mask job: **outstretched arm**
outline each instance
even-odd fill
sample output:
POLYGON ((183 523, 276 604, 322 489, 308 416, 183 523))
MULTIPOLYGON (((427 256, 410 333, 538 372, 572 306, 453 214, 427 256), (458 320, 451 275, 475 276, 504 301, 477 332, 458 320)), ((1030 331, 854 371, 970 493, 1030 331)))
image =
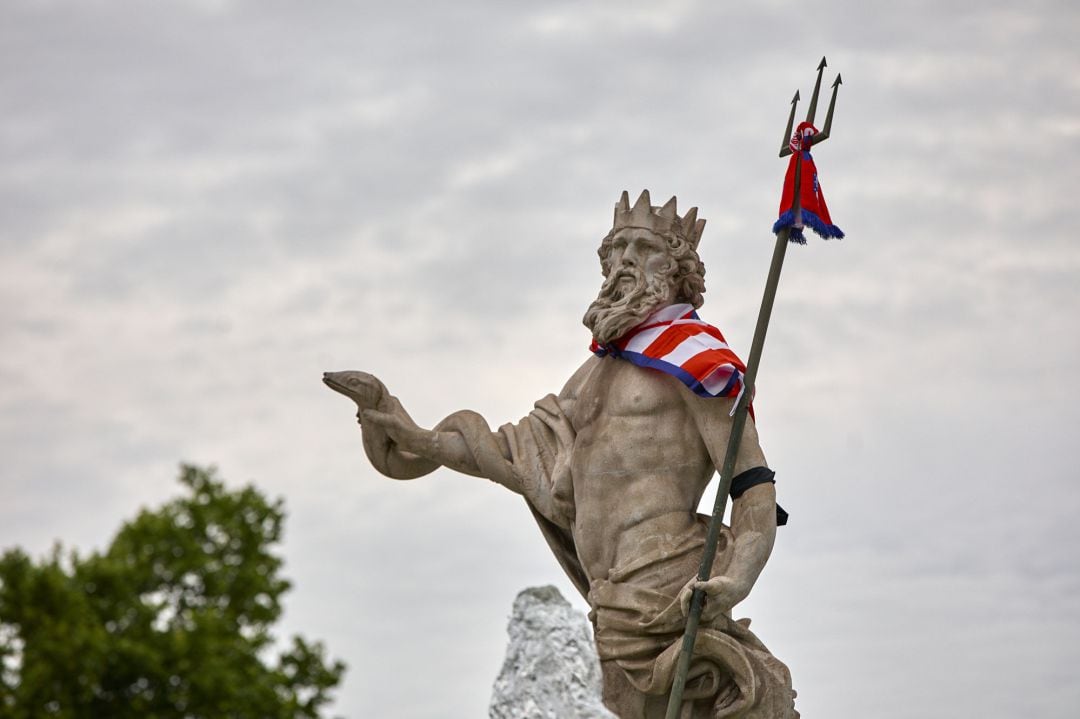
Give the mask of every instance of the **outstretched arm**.
MULTIPOLYGON (((520 482, 511 467, 513 460, 507 436, 501 432, 492 432, 480 415, 466 410, 454 413, 430 430, 418 426, 399 403, 374 376, 361 372, 325 373, 324 381, 330 388, 353 399, 358 407, 357 416, 363 429, 364 445, 370 461, 382 473, 397 479, 410 479, 428 474, 441 465, 469 475, 487 478, 521 494, 520 482)), ((595 364, 597 358, 590 358, 570 379, 558 397, 558 402, 565 412, 571 412, 579 388, 595 364)))
MULTIPOLYGON (((434 429, 429 430, 418 426, 406 415, 369 410, 359 412, 360 424, 366 428, 376 426, 385 432, 398 452, 425 458, 440 465, 471 476, 486 477, 491 479, 481 466, 473 449, 462 432, 439 430, 443 426, 471 418, 474 425, 482 424, 480 431, 489 436, 485 438, 506 462, 511 458, 510 449, 503 434, 489 430, 479 415, 468 411, 457 412, 444 420, 434 429)), ((508 487, 517 492, 517 487, 508 487)))
POLYGON ((436 462, 413 453, 402 451, 384 429, 375 422, 364 424, 362 415, 368 410, 399 417, 415 426, 412 420, 396 398, 389 394, 382 382, 368 373, 356 371, 324 372, 323 381, 329 388, 353 400, 358 408, 356 417, 361 421, 363 442, 366 454, 374 467, 383 474, 394 479, 413 479, 430 473, 440 465, 436 462))
MULTIPOLYGON (((509 468, 513 456, 506 435, 501 432, 491 432, 483 418, 471 411, 463 410, 450 415, 432 430, 422 429, 405 414, 375 410, 361 410, 360 421, 365 426, 376 425, 384 431, 399 451, 429 459, 441 465, 469 475, 491 479, 518 493, 522 491, 517 476, 509 468)), ((595 357, 589 357, 567 382, 560 393, 557 400, 563 413, 571 414, 580 389, 599 360, 595 357)))
POLYGON ((442 466, 476 476, 484 476, 504 484, 514 491, 519 491, 507 472, 494 472, 491 465, 507 460, 510 455, 505 439, 497 433, 492 433, 479 415, 465 411, 450 416, 433 430, 425 429, 416 424, 401 404, 375 376, 363 372, 348 371, 324 373, 324 383, 332 389, 352 399, 358 406, 357 417, 361 426, 365 450, 374 467, 383 474, 396 479, 413 479, 427 474, 442 466), (455 426, 459 431, 438 431, 445 425, 455 426), (478 461, 484 454, 491 462, 478 461), (468 439, 478 446, 470 447, 468 439))

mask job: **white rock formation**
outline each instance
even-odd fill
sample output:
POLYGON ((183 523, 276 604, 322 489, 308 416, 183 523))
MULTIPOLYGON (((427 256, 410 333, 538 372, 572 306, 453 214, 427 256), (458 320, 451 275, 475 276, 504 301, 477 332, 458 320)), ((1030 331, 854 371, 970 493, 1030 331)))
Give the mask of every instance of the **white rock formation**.
POLYGON ((618 719, 602 705, 600 667, 587 618, 571 606, 554 586, 527 588, 516 596, 508 629, 510 639, 504 664, 495 682, 489 712, 490 719, 618 719))

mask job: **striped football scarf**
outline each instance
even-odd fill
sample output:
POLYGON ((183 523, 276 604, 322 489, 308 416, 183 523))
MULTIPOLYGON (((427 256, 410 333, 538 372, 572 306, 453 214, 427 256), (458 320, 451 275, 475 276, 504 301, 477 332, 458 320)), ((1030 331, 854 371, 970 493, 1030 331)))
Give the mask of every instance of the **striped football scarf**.
POLYGON ((824 239, 844 239, 845 233, 833 223, 820 185, 817 168, 808 147, 802 150, 803 141, 819 133, 818 129, 808 122, 801 122, 789 143, 792 153, 785 178, 778 218, 773 225, 773 232, 777 233, 790 226, 789 241, 801 244, 807 244, 802 230, 805 225, 824 239), (799 212, 794 211, 795 190, 794 186, 795 174, 800 154, 802 164, 799 193, 799 212))
MULTIPOLYGON (((744 364, 729 347, 718 328, 701 321, 691 304, 675 304, 655 312, 644 321, 616 340, 602 345, 593 339, 590 350, 599 356, 609 355, 627 360, 638 366, 658 370, 676 377, 695 393, 704 397, 733 397, 737 400, 743 391, 744 364)), ((752 404, 749 411, 753 417, 752 404)))

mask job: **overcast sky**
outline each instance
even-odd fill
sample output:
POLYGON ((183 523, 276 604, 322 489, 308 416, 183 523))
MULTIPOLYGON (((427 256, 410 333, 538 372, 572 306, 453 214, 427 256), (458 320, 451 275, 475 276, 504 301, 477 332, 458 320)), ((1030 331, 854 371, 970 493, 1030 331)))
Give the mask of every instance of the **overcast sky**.
POLYGON ((708 289, 702 312, 746 357, 767 270, 784 163, 777 156, 793 91, 808 100, 820 56, 828 55, 825 85, 843 73, 832 139, 815 152, 824 193, 846 240, 790 248, 758 383, 758 428, 790 520, 753 595, 735 610, 791 669, 804 717, 1073 717, 1080 700, 1080 508, 1075 449, 1080 432, 1080 256, 1075 198, 1080 187, 1080 9, 1072 2, 727 4, 705 2, 517 3, 165 1, 150 3, 6 0, 0 14, 0 548, 102 547, 122 520, 175 494, 178 462, 215 463, 232 487, 251 481, 287 502, 286 574, 295 581, 282 631, 319 639, 350 666, 335 709, 344 716, 483 717, 505 647, 505 622, 518 589, 552 582, 583 608, 518 498, 490 483, 441 471, 413 483, 385 480, 366 463, 350 403, 320 385, 323 370, 366 369, 381 377, 421 424, 470 407, 497 424, 519 418, 585 359, 589 337, 579 320, 601 281, 595 252, 622 189, 701 208, 708 289))

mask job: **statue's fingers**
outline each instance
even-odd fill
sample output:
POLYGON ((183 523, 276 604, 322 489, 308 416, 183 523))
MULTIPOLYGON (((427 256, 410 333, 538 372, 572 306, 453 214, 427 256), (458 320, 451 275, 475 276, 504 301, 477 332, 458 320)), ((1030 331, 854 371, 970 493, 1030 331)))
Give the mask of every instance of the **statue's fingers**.
POLYGON ((689 579, 680 591, 679 596, 680 606, 683 616, 689 615, 689 609, 692 599, 694 590, 700 582, 698 582, 696 577, 689 579))

